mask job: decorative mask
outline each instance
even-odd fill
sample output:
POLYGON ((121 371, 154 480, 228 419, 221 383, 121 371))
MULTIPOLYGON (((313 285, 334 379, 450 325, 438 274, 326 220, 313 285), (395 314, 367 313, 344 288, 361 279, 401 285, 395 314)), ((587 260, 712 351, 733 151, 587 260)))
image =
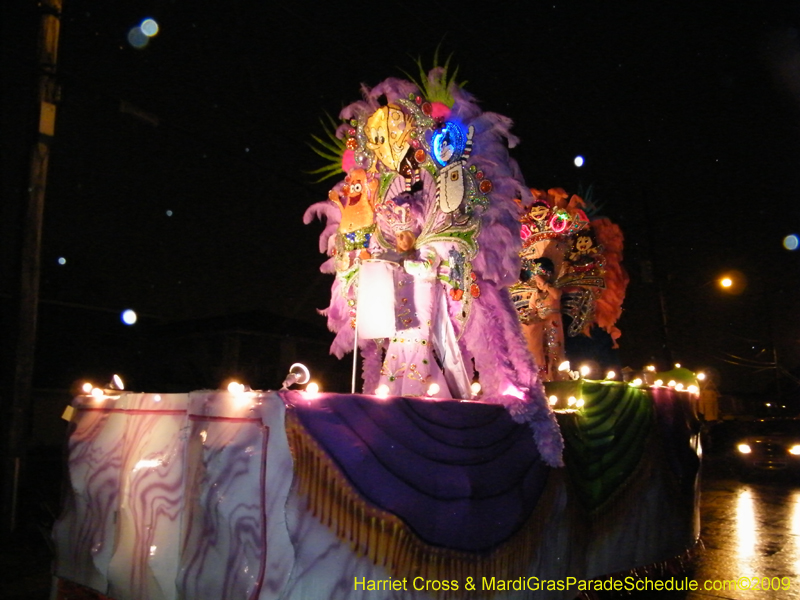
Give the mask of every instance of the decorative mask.
POLYGON ((410 148, 408 137, 412 128, 411 117, 407 115, 396 105, 390 104, 379 109, 367 120, 365 131, 367 138, 366 146, 373 151, 380 161, 389 169, 398 170, 400 163, 410 148))

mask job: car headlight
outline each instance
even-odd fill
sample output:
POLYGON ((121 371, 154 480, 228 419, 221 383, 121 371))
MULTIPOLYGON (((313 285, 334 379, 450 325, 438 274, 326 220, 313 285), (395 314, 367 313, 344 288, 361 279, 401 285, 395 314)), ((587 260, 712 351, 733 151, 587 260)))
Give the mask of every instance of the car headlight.
POLYGON ((789 448, 789 453, 793 455, 800 455, 800 443, 789 448))
POLYGON ((740 453, 747 454, 751 453, 751 448, 748 444, 742 443, 737 446, 737 448, 740 453))

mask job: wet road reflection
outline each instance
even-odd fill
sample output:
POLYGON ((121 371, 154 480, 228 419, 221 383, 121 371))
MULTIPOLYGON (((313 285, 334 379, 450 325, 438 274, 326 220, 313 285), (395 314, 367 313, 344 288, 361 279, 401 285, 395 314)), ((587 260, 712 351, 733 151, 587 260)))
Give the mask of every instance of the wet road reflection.
POLYGON ((692 577, 702 586, 706 582, 737 581, 752 589, 733 588, 702 590, 671 597, 692 600, 725 599, 742 600, 776 598, 791 600, 800 600, 800 479, 790 476, 749 478, 743 481, 723 458, 709 459, 705 458, 701 503, 701 533, 705 548, 692 577))

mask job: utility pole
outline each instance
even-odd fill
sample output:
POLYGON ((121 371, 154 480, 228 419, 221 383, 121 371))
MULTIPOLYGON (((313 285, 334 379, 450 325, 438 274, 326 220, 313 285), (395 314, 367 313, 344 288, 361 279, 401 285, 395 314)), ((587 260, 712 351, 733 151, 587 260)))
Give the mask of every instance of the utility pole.
POLYGON ((5 461, 3 472, 3 503, 4 529, 12 532, 17 528, 19 490, 25 462, 32 401, 32 385, 39 299, 42 227, 50 148, 55 131, 56 109, 59 98, 59 88, 55 80, 62 0, 40 0, 39 5, 41 13, 38 47, 38 93, 37 100, 39 109, 38 132, 32 151, 30 167, 30 177, 22 226, 18 300, 18 327, 16 340, 14 368, 12 373, 11 402, 8 413, 5 461))

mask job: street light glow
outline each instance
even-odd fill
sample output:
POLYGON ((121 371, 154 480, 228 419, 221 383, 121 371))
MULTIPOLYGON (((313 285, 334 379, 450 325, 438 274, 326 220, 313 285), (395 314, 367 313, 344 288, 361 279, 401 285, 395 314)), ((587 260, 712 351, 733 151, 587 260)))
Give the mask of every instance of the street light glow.
POLYGON ((741 270, 731 270, 720 276, 715 280, 719 289, 727 294, 735 295, 739 295, 745 292, 748 287, 748 277, 741 270))

